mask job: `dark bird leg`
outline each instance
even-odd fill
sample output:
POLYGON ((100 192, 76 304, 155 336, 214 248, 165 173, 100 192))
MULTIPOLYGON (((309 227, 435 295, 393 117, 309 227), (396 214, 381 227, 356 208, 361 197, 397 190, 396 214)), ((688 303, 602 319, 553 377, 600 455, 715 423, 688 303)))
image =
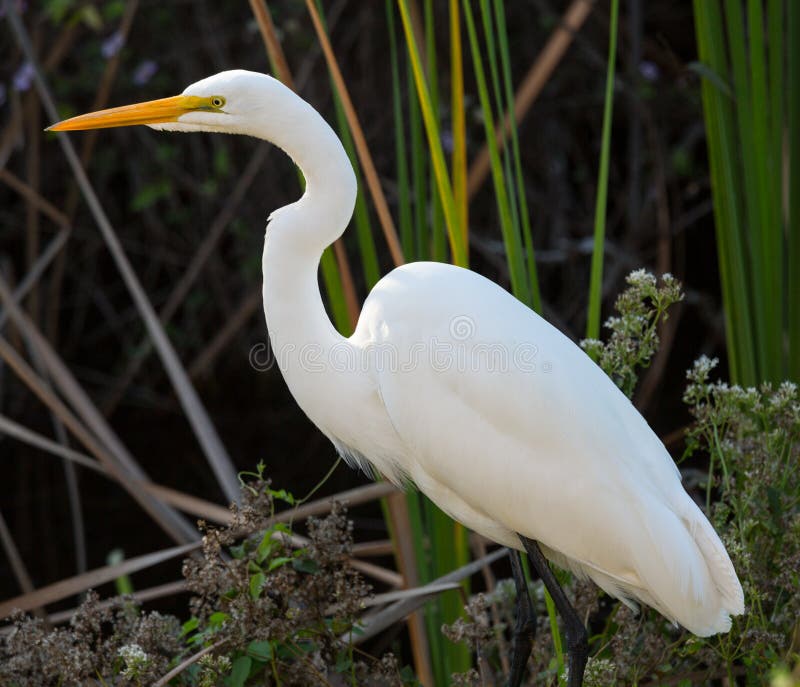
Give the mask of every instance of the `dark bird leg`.
POLYGON ((586 630, 576 611, 563 591, 536 541, 531 540, 519 535, 533 567, 543 582, 564 622, 568 654, 568 687, 581 687, 583 683, 583 677, 588 657, 588 638, 586 630))
POLYGON ((521 553, 513 549, 510 556, 513 576, 516 589, 516 620, 512 638, 511 665, 510 672, 509 687, 519 687, 522 681, 536 631, 536 619, 535 610, 530 597, 522 565, 521 553))

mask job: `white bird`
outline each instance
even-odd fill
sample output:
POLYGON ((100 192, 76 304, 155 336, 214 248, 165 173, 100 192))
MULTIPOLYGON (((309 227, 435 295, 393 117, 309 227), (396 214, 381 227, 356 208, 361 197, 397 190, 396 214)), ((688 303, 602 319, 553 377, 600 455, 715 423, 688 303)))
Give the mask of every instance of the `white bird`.
MULTIPOLYGON (((474 272, 446 264, 421 262, 400 266, 380 280, 368 296, 352 337, 340 336, 328 319, 318 285, 318 266, 323 250, 341 235, 351 219, 357 188, 353 169, 337 136, 316 110, 288 88, 267 75, 238 70, 220 73, 190 85, 180 96, 78 116, 50 128, 58 131, 144 124, 156 129, 244 134, 269 141, 286 151, 306 178, 306 191, 298 201, 271 213, 263 253, 263 301, 271 345, 287 384, 300 407, 350 463, 402 485, 410 480, 446 513, 471 529, 514 550, 527 551, 565 620, 569 652, 569 685, 580 685, 587 655, 586 632, 541 555, 583 578, 589 577, 606 592, 628 604, 644 603, 701 637, 730 630, 731 616, 744 613, 743 590, 724 546, 704 514, 682 488, 679 472, 664 446, 628 399, 587 355, 559 331, 496 284, 474 272)), ((511 556, 519 595, 511 685, 520 684, 530 648, 534 618, 517 557, 511 556)))

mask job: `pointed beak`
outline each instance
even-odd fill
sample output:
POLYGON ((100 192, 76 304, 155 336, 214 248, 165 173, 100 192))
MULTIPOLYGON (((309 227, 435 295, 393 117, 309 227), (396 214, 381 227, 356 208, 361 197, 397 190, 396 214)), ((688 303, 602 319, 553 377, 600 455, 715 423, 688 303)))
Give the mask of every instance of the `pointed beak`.
POLYGON ((65 131, 95 129, 137 125, 143 125, 177 121, 180 116, 193 111, 206 109, 207 99, 196 96, 179 95, 172 97, 103 110, 78 116, 65 120, 48 127, 46 131, 65 131))

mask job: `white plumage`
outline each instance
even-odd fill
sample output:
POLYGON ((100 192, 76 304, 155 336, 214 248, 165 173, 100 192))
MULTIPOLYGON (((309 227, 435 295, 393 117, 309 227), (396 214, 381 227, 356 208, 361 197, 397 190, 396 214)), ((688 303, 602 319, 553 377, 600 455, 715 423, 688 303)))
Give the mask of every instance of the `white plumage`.
POLYGON ((308 184, 303 198, 271 215, 263 254, 264 306, 272 347, 289 388, 300 406, 349 461, 374 469, 398 484, 410 480, 457 521, 502 544, 522 550, 517 533, 539 543, 546 556, 628 603, 640 600, 701 637, 730 629, 731 616, 744 612, 742 589, 725 548, 705 516, 681 487, 679 472, 664 447, 635 408, 598 367, 565 336, 494 283, 470 271, 443 264, 416 262, 391 271, 369 294, 353 337, 342 338, 330 323, 319 292, 317 270, 322 251, 343 232, 351 217, 357 187, 351 165, 336 135, 313 108, 270 76, 233 70, 212 76, 187 88, 182 97, 68 120, 63 129, 141 123, 169 130, 241 133, 269 140, 284 149, 302 169, 308 184), (185 109, 168 119, 164 103, 185 109))
POLYGON ((393 270, 375 286, 365 302, 355 333, 348 340, 337 335, 325 314, 317 284, 317 266, 322 250, 344 230, 354 202, 355 186, 349 163, 333 132, 309 106, 308 120, 296 121, 297 141, 288 132, 266 137, 286 149, 310 180, 304 198, 274 215, 267 234, 263 262, 265 312, 273 348, 290 389, 301 407, 346 458, 371 464, 396 484, 408 478, 443 510, 472 529, 500 543, 522 550, 516 532, 538 541, 552 561, 590 578, 613 597, 644 602, 701 637, 730 629, 730 615, 743 613, 743 591, 724 547, 705 516, 681 487, 679 472, 665 448, 627 398, 579 347, 499 286, 469 270, 439 263, 412 263, 393 270), (317 167, 331 166, 335 156, 338 169, 317 182, 317 167), (293 147, 302 142, 324 143, 313 151, 293 147), (297 356, 304 348, 315 354, 304 362, 297 356), (503 369, 492 353, 499 351, 508 365, 503 369))

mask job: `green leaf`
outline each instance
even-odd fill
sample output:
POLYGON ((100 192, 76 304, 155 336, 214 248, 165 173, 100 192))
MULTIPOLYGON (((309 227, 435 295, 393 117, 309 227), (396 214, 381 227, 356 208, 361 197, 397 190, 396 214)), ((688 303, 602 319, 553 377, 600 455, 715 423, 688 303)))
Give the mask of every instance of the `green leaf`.
POLYGON ((222 611, 218 611, 210 615, 208 622, 210 627, 215 629, 221 627, 226 621, 230 619, 230 615, 222 611))
POLYGON ((247 654, 253 658, 260 661, 267 662, 271 661, 273 657, 273 647, 271 642, 266 640, 262 640, 260 641, 254 641, 249 644, 247 648, 247 654))
POLYGON ((199 625, 199 618, 193 617, 182 625, 181 637, 185 636, 197 629, 199 625))
POLYGON ((231 673, 228 679, 227 684, 231 687, 243 687, 249 677, 252 664, 252 659, 248 656, 241 656, 233 661, 231 673))
MULTIPOLYGON (((115 584, 118 595, 129 595, 134 593, 134 588, 131 580, 128 575, 121 575, 115 579, 115 584)), ((120 564, 125 558, 124 550, 117 548, 110 551, 106 559, 107 564, 111 566, 120 564)))
POLYGON ((420 685, 420 684, 413 670, 410 666, 406 665, 400 671, 400 677, 403 682, 403 686, 414 687, 420 685))
POLYGON ((266 577, 263 572, 258 572, 250 577, 249 584, 249 589, 250 595, 253 600, 257 600, 260 596, 266 581, 266 577))
POLYGON ((276 569, 296 559, 290 557, 277 557, 270 561, 268 568, 268 573, 276 569))
POLYGON ((247 546, 245 541, 240 545, 235 545, 228 548, 232 556, 237 559, 242 559, 246 555, 247 551, 247 546))
POLYGON ((283 489, 280 490, 269 490, 270 495, 276 500, 280 500, 285 502, 290 505, 295 505, 295 500, 292 494, 283 489))
POLYGON ((292 561, 293 568, 297 571, 312 574, 319 572, 319 566, 317 562, 309 558, 297 558, 292 561))
POLYGON ((337 655, 334 670, 339 673, 344 673, 350 670, 353 664, 351 657, 347 651, 340 651, 337 655))
POLYGON ((271 529, 266 531, 256 550, 256 561, 260 564, 270 555, 276 543, 272 538, 273 530, 271 529))

